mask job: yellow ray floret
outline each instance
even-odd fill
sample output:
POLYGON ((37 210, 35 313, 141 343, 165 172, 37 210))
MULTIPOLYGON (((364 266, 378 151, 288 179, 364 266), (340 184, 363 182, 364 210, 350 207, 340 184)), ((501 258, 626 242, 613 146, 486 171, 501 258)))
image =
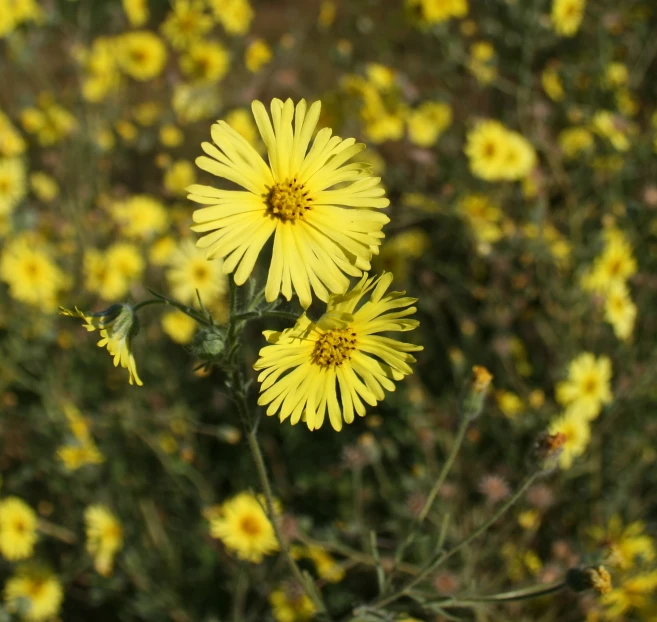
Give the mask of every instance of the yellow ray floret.
POLYGON ((348 276, 359 276, 370 268, 370 258, 376 253, 384 235, 381 229, 390 219, 375 209, 389 205, 378 177, 370 177, 370 166, 361 162, 347 163, 366 147, 352 138, 344 139, 332 135, 332 130, 326 127, 313 136, 319 117, 321 104, 317 101, 308 107, 304 99, 295 106, 291 100, 284 102, 275 98, 271 103, 271 120, 262 102, 254 101, 251 109, 268 154, 268 164, 240 134, 223 121, 213 124, 211 133, 214 144, 203 143, 202 148, 206 154, 195 161, 201 169, 241 186, 244 190, 226 190, 200 185, 189 186, 189 199, 208 206, 194 212, 194 230, 205 234, 198 242, 198 247, 206 249, 208 258, 224 257, 223 272, 234 273, 235 284, 241 285, 247 280, 264 245, 274 235, 273 251, 266 287, 266 300, 273 301, 281 292, 289 301, 295 291, 305 309, 312 303, 312 292, 325 302, 331 293, 344 293, 349 285, 348 276))
POLYGON ((278 414, 281 422, 289 417, 293 425, 304 419, 310 431, 321 427, 327 410, 332 427, 339 432, 343 422, 353 423, 355 413, 363 417, 366 413, 366 404, 374 406, 384 398, 384 390, 395 391, 395 382, 412 373, 410 364, 416 361, 410 352, 422 350, 421 346, 405 343, 376 334, 389 331, 408 331, 417 327, 419 321, 407 318, 417 310, 412 306, 417 299, 404 296, 404 292, 386 292, 392 281, 392 273, 385 273, 379 277, 363 277, 350 292, 330 297, 326 312, 316 324, 302 314, 293 328, 280 332, 266 331, 265 335, 270 345, 262 348, 254 369, 262 370, 258 378, 261 385, 260 405, 268 405, 267 415, 278 414), (367 293, 369 301, 359 304, 367 293))
POLYGON ((132 339, 137 333, 139 329, 138 319, 130 305, 124 304, 116 304, 101 312, 90 314, 85 314, 76 307, 74 311, 60 307, 60 314, 72 317, 80 317, 86 322, 84 326, 88 331, 100 330, 101 340, 96 344, 100 347, 106 347, 113 359, 114 367, 120 365, 129 371, 129 384, 144 385, 137 372, 132 346, 132 339))

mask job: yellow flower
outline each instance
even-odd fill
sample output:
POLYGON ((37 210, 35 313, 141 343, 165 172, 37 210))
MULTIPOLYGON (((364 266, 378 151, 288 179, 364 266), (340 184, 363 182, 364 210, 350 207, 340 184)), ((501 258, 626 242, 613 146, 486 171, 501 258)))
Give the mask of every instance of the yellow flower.
POLYGON ((206 83, 196 83, 192 84, 176 83, 173 88, 172 106, 180 123, 192 123, 202 119, 214 116, 216 112, 221 106, 221 102, 218 90, 215 85, 206 83))
POLYGON ((320 578, 325 581, 332 583, 339 583, 344 578, 345 574, 344 568, 339 564, 335 560, 329 553, 320 547, 316 546, 308 546, 306 554, 313 562, 320 578))
POLYGON ((95 249, 87 250, 84 257, 84 271, 86 280, 85 284, 89 291, 97 293, 105 300, 113 300, 124 297, 131 284, 140 277, 144 269, 144 260, 138 246, 125 242, 118 242, 110 247, 103 253, 95 249))
POLYGON ((17 157, 0 159, 0 216, 11 214, 26 194, 26 175, 25 166, 23 160, 17 157))
POLYGON ((48 204, 58 197, 59 193, 59 188, 57 182, 48 174, 39 171, 30 174, 30 183, 32 190, 39 200, 48 204))
POLYGON ((49 570, 31 565, 24 565, 17 568, 15 572, 6 582, 4 590, 4 598, 8 612, 26 612, 21 614, 21 619, 31 622, 38 622, 51 619, 58 614, 63 598, 63 590, 59 579, 49 570))
MULTIPOLYGON (((605 615, 608 619, 625 618, 627 613, 633 610, 648 612, 650 608, 654 609, 654 595, 657 588, 657 570, 626 578, 616 587, 601 598, 606 607, 605 615)), ((650 618, 641 616, 645 620, 652 619, 652 614, 650 618)))
POLYGON ((423 229, 417 228, 412 228, 404 231, 396 235, 383 245, 379 263, 388 271, 393 273, 398 282, 403 282, 408 276, 412 261, 420 258, 430 245, 430 239, 427 233, 423 229))
POLYGON ((561 79, 555 67, 550 66, 544 70, 541 75, 541 80, 543 88, 546 93, 553 101, 558 102, 563 100, 565 96, 565 93, 561 79))
POLYGON ((409 139, 414 145, 422 147, 429 147, 435 144, 443 133, 449 126, 452 122, 452 108, 448 104, 441 102, 424 102, 416 109, 410 113, 407 120, 409 139))
POLYGON ((384 390, 395 391, 395 383, 413 372, 409 364, 416 361, 410 353, 423 347, 376 335, 386 331, 409 331, 417 327, 419 321, 406 318, 417 310, 411 306, 416 300, 398 292, 385 293, 394 278, 390 272, 378 277, 364 276, 352 290, 344 294, 331 296, 325 313, 315 324, 304 313, 293 327, 282 332, 268 331, 264 333, 270 345, 262 348, 254 368, 260 371, 258 380, 261 384, 258 405, 267 406, 267 416, 278 414, 281 422, 289 417, 293 426, 303 419, 310 430, 322 427, 327 410, 332 427, 337 431, 341 430, 343 419, 348 425, 354 421, 354 413, 365 417, 366 409, 364 402, 373 407, 385 397, 384 390), (370 299, 357 309, 362 298, 368 294, 370 299))
POLYGON ((181 57, 180 62, 181 68, 184 74, 192 81, 196 83, 212 83, 220 81, 226 74, 228 70, 230 61, 230 56, 228 52, 220 43, 209 41, 198 41, 191 44, 186 53, 181 57))
POLYGON ((223 272, 234 273, 235 284, 241 285, 249 278, 263 245, 274 234, 273 254, 265 291, 266 300, 272 302, 281 292, 288 301, 295 290, 303 307, 307 308, 312 302, 311 288, 321 300, 327 300, 330 293, 343 293, 350 283, 346 275, 357 276, 370 269, 371 254, 377 253, 383 234, 380 230, 389 218, 371 208, 382 208, 390 204, 379 184, 379 178, 369 176, 369 167, 359 163, 345 164, 365 147, 351 139, 332 137, 330 128, 321 129, 308 152, 320 110, 319 101, 308 107, 303 99, 295 107, 290 99, 285 102, 275 99, 271 105, 273 126, 262 103, 255 101, 252 107, 255 119, 268 151, 268 165, 247 141, 222 120, 212 127, 212 138, 219 149, 210 143, 202 143, 203 150, 211 157, 203 156, 195 161, 200 168, 244 187, 242 191, 216 189, 210 186, 194 185, 189 188, 191 200, 210 206, 193 212, 194 231, 206 233, 196 245, 206 249, 208 258, 225 257, 223 272))
POLYGON ((626 64, 619 62, 611 62, 606 66, 603 78, 603 85, 610 88, 619 88, 627 85, 629 80, 629 71, 626 64))
POLYGON ((5 157, 13 157, 22 154, 26 148, 26 144, 22 136, 4 113, 0 110, 0 156, 5 157))
POLYGON ((170 289, 175 299, 185 304, 192 304, 198 300, 196 292, 198 292, 204 305, 208 305, 218 300, 227 290, 227 281, 222 270, 223 262, 219 260, 208 260, 203 252, 196 248, 190 240, 183 240, 177 251, 170 256, 169 261, 170 268, 166 274, 170 289))
POLYGON ((315 617, 316 610, 311 599, 305 593, 302 588, 294 584, 288 584, 280 588, 271 592, 269 596, 269 601, 272 607, 273 615, 277 622, 307 622, 315 617))
POLYGON ((630 141, 624 129, 624 124, 622 118, 611 112, 602 110, 595 113, 592 122, 592 126, 595 132, 604 138, 608 140, 617 151, 624 152, 628 151, 631 145, 630 141))
POLYGON ((213 22, 211 17, 204 12, 204 5, 202 0, 175 0, 172 9, 168 14, 161 27, 161 32, 176 50, 181 50, 198 41, 212 28, 213 22))
POLYGON ((21 302, 35 307, 39 307, 48 312, 56 309, 57 296, 68 284, 68 280, 64 274, 52 260, 47 252, 31 238, 27 236, 22 236, 13 239, 4 245, 0 259, 0 280, 5 281, 9 286, 9 293, 12 298, 21 302))
POLYGON ((121 69, 128 75, 138 81, 148 81, 158 76, 162 71, 166 62, 167 54, 166 49, 161 39, 151 31, 132 31, 121 35, 118 39, 117 60, 121 69))
POLYGON ((170 193, 176 195, 186 195, 186 188, 196 182, 196 172, 194 167, 191 162, 184 160, 178 160, 171 165, 167 170, 164 176, 164 187, 170 193))
POLYGON ((550 424, 549 430, 550 434, 563 434, 565 439, 559 459, 559 463, 562 469, 568 469, 572 466, 573 460, 583 454, 589 444, 591 434, 589 421, 583 416, 576 406, 570 406, 566 412, 550 424))
POLYGON ((591 268, 582 278, 582 285, 584 289, 598 293, 605 294, 617 283, 623 283, 637 272, 637 265, 630 242, 621 231, 613 229, 605 233, 606 242, 602 254, 595 259, 591 268))
POLYGON ((497 75, 496 58, 495 50, 491 43, 484 41, 477 41, 470 46, 470 56, 468 60, 467 66, 469 70, 481 84, 487 84, 493 81, 497 75))
POLYGON ((478 250, 483 254, 488 254, 490 251, 490 245, 501 239, 503 234, 501 229, 502 213, 498 206, 493 203, 486 195, 480 194, 471 194, 461 198, 457 204, 457 209, 467 221, 471 228, 478 245, 478 250))
MULTIPOLYGON (((169 222, 167 211, 163 204, 156 198, 146 195, 135 195, 123 201, 112 204, 110 210, 113 218, 120 225, 122 234, 130 238, 139 239, 149 239, 163 232, 167 229, 169 222)), ((135 270, 136 275, 142 270, 135 270)))
POLYGON ((611 362, 608 357, 603 356, 596 359, 593 354, 586 352, 581 354, 570 363, 568 370, 568 379, 557 384, 556 389, 556 400, 576 413, 583 419, 590 420, 596 418, 604 405, 610 403, 612 399, 610 384, 612 373, 611 362))
POLYGON ((622 340, 627 340, 631 335, 633 330, 637 312, 636 306, 631 299, 629 291, 626 285, 621 282, 615 282, 608 290, 605 302, 605 319, 612 325, 615 335, 622 340))
POLYGON ((86 548, 88 553, 94 557, 94 569, 100 574, 107 577, 111 574, 115 555, 123 547, 123 530, 120 522, 107 508, 101 505, 91 505, 85 511, 84 516, 86 528, 86 548))
POLYGON ((27 108, 21 112, 21 122, 24 128, 28 133, 35 134, 41 146, 51 146, 68 137, 77 127, 77 122, 74 116, 63 107, 56 103, 51 93, 43 91, 38 98, 38 107, 27 108))
POLYGON ((571 37, 575 35, 579 29, 585 10, 586 0, 552 0, 552 7, 551 14, 552 26, 557 34, 564 37, 571 37))
POLYGON ((79 444, 75 445, 63 445, 58 447, 56 451, 57 458, 62 462, 65 468, 69 471, 74 471, 88 464, 100 464, 104 462, 104 457, 95 444, 79 444))
POLYGON ((319 27, 325 29, 330 27, 333 23, 335 19, 337 11, 337 8, 335 0, 322 0, 317 21, 319 27))
POLYGON ((235 554, 238 558, 255 563, 261 563, 265 555, 271 555, 279 549, 273 526, 263 508, 259 499, 248 492, 242 492, 233 497, 222 504, 219 515, 210 519, 210 532, 212 537, 221 540, 228 550, 235 554))
POLYGON ((161 104, 155 101, 146 101, 140 103, 133 107, 133 115, 138 124, 145 127, 149 127, 153 126, 162 114, 162 108, 161 104))
POLYGON ((162 315, 161 322, 163 331, 175 342, 181 344, 186 344, 191 342, 196 331, 197 325, 195 321, 186 314, 177 310, 173 310, 162 315))
POLYGON ((502 412, 507 418, 512 419, 516 418, 518 415, 526 410, 526 406, 523 401, 515 394, 509 391, 500 390, 495 392, 495 395, 498 406, 502 412))
POLYGON ((259 140, 259 134, 256 126, 253 120, 253 117, 246 108, 239 108, 233 110, 226 115, 226 123, 236 131, 252 145, 256 150, 261 151, 261 144, 259 140))
POLYGON ((115 128, 120 137, 127 143, 133 143, 136 139, 138 135, 138 129, 135 124, 130 121, 125 120, 121 120, 116 123, 115 128))
POLYGON ((184 136, 182 130, 173 124, 166 124, 160 128, 159 135, 161 143, 167 147, 175 147, 181 145, 184 140, 184 136))
POLYGON ((118 90, 121 83, 121 77, 118 67, 116 57, 117 44, 115 39, 107 37, 99 37, 93 41, 90 49, 82 53, 79 58, 85 70, 82 86, 82 94, 86 100, 94 103, 104 100, 109 94, 118 90))
POLYGON ((142 382, 138 375, 132 347, 132 339, 137 333, 139 329, 138 319, 131 307, 126 304, 114 304, 104 311, 91 314, 86 314, 77 309, 73 311, 60 307, 60 313, 65 316, 82 318, 86 322, 84 326, 89 332, 99 329, 101 340, 97 343, 98 347, 107 347, 108 351, 113 358, 114 367, 120 365, 129 371, 129 383, 143 386, 142 382))
POLYGON ((646 527, 643 522, 637 521, 625 526, 619 515, 615 515, 610 518, 606 527, 592 527, 589 531, 590 535, 597 544, 605 547, 607 555, 605 563, 621 570, 626 571, 654 561, 657 555, 653 539, 645 533, 646 527))
POLYGON ((152 264, 158 266, 163 266, 168 264, 172 255, 176 249, 176 243, 172 236, 165 236, 154 242, 149 251, 149 259, 152 264))
POLYGON ((488 181, 513 180, 519 180, 528 175, 536 165, 536 154, 533 147, 526 139, 516 132, 510 131, 497 121, 487 120, 479 123, 468 133, 465 152, 469 159, 470 169, 474 175, 488 181))
POLYGON ((594 145, 594 141, 593 136, 589 130, 583 127, 567 128, 560 132, 558 139, 559 145, 566 158, 571 159, 575 158, 584 153, 591 151, 594 145))
POLYGON ((149 17, 148 0, 122 0, 123 9, 132 27, 141 27, 147 22, 149 17))
POLYGON ((434 24, 443 22, 452 18, 462 18, 466 16, 468 12, 468 0, 407 0, 407 5, 412 8, 418 10, 422 19, 428 24, 434 24))
POLYGON ((234 35, 243 35, 247 33, 254 15, 253 10, 248 0, 208 0, 208 4, 213 9, 216 20, 223 26, 227 33, 234 35))
POLYGON ((17 497, 8 497, 0 501, 0 554, 8 560, 13 561, 24 559, 32 555, 37 538, 37 516, 30 506, 17 497))
POLYGON ((250 43, 245 52, 245 64, 248 70, 255 74, 272 60, 272 50, 264 39, 259 38, 250 43))

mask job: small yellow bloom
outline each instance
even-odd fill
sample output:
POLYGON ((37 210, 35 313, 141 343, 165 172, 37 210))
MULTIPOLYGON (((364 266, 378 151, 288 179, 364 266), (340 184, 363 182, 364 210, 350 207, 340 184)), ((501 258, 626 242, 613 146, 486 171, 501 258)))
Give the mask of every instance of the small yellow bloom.
POLYGON ((184 160, 177 160, 166 171, 164 177, 164 187, 170 194, 183 196, 187 194, 187 188, 196 182, 196 170, 191 162, 184 160))
POLYGON ((25 165, 22 159, 17 157, 11 158, 0 158, 0 216, 5 216, 11 214, 19 204, 26 194, 26 174, 25 165))
POLYGON ((187 344, 191 342, 197 327, 196 322, 186 314, 178 310, 165 313, 162 317, 161 321, 163 330, 174 342, 181 344, 187 344))
MULTIPOLYGON (((113 218, 119 225, 123 234, 127 237, 135 239, 150 239, 158 234, 162 233, 167 229, 169 222, 167 211, 163 204, 157 198, 146 195, 135 195, 123 201, 112 204, 110 210, 113 218)), ((110 257, 107 262, 112 262, 110 257)), ((141 272, 136 269, 136 273, 141 272)))
POLYGON ((245 64, 248 70, 253 73, 257 73, 272 60, 272 50, 264 39, 259 38, 250 43, 245 52, 245 64))
POLYGON ((278 622, 308 622, 314 618, 316 610, 311 600, 299 586, 291 584, 270 592, 269 601, 272 607, 274 619, 278 622))
POLYGON ((117 59, 120 67, 127 75, 139 81, 148 81, 153 79, 161 73, 166 62, 167 54, 164 44, 157 35, 149 31, 132 31, 121 35, 118 39, 117 59))
POLYGON ((629 291, 626 285, 620 282, 615 282, 609 289, 605 302, 605 319, 612 325, 614 332, 618 338, 624 341, 628 339, 632 333, 637 313, 637 308, 631 299, 629 291))
POLYGON ((526 410, 526 405, 520 397, 509 391, 499 390, 494 394, 499 408, 506 417, 510 419, 515 419, 520 414, 526 410))
POLYGON ((551 14, 552 26, 557 34, 564 37, 571 37, 575 35, 579 29, 584 15, 586 0, 552 0, 552 9, 551 14))
POLYGON ((422 21, 429 25, 440 23, 448 20, 452 18, 464 18, 468 13, 468 0, 407 0, 407 5, 413 10, 418 11, 422 21))
POLYGON ((210 518, 210 532, 212 537, 220 539, 228 549, 241 559, 255 563, 261 563, 266 555, 270 555, 278 551, 279 547, 273 526, 263 508, 260 501, 250 493, 242 492, 222 504, 219 515, 210 518))
POLYGON ((88 553, 93 556, 95 570, 100 574, 107 577, 111 574, 115 555, 123 547, 123 530, 120 522, 107 508, 101 505, 92 505, 87 508, 84 515, 86 530, 86 548, 88 553))
POLYGON ((612 373, 611 362, 607 356, 596 358, 592 353, 584 352, 577 357, 569 364, 567 380, 558 383, 556 389, 556 399, 561 404, 584 420, 590 420, 596 418, 604 405, 610 403, 612 399, 610 384, 612 373))
POLYGON ((247 33, 250 27, 251 22, 254 16, 254 12, 248 0, 208 0, 208 4, 212 9, 217 20, 224 28, 226 32, 232 35, 243 35, 247 33))
POLYGON ((30 174, 30 183, 32 190, 39 200, 45 203, 50 203, 59 196, 59 187, 56 181, 49 175, 43 172, 34 172, 30 174))
POLYGON ((18 497, 8 497, 0 501, 0 554, 8 560, 13 561, 24 559, 31 556, 37 539, 37 516, 33 509, 18 497))
POLYGON ((560 132, 558 139, 559 145, 566 158, 571 159, 577 158, 581 155, 591 151, 594 145, 594 141, 593 136, 587 128, 583 127, 573 127, 567 128, 560 132))
POLYGON ((61 583, 55 574, 46 569, 32 565, 24 565, 17 568, 14 574, 7 580, 4 590, 4 598, 8 612, 14 613, 20 611, 25 611, 22 618, 28 622, 40 622, 50 620, 59 613, 63 597, 63 591, 61 583))
POLYGON ((24 139, 10 120, 1 110, 0 112, 0 157, 12 157, 20 155, 26 150, 26 144, 24 139))
POLYGON ((123 9, 132 27, 141 27, 148 21, 149 15, 148 0, 122 0, 123 9))
POLYGON ((424 102, 416 109, 410 112, 407 120, 409 139, 415 145, 422 147, 429 147, 435 144, 443 133, 452 123, 452 108, 448 104, 441 102, 424 102))
POLYGON ((565 93, 561 79, 555 67, 548 67, 541 73, 541 80, 543 88, 546 93, 553 101, 558 102, 563 100, 565 96, 565 93))
POLYGON ((583 454, 589 444, 591 435, 590 428, 590 424, 586 417, 582 416, 579 410, 572 405, 563 415, 558 418, 550 425, 549 430, 551 434, 560 434, 564 435, 565 439, 559 459, 559 463, 562 469, 570 469, 575 458, 583 454))
POLYGON ((171 44, 174 49, 183 50, 195 42, 201 41, 204 35, 211 30, 213 23, 211 17, 204 12, 205 7, 202 0, 175 0, 171 9, 161 27, 161 31, 164 36, 171 44))
POLYGON ((192 83, 207 84, 219 82, 226 74, 229 68, 230 60, 230 55, 224 46, 217 42, 209 41, 196 41, 190 45, 185 54, 180 57, 180 65, 183 72, 192 83))
POLYGON ((160 128, 159 135, 161 143, 167 147, 176 147, 182 144, 184 140, 184 134, 178 127, 172 124, 166 124, 160 128))

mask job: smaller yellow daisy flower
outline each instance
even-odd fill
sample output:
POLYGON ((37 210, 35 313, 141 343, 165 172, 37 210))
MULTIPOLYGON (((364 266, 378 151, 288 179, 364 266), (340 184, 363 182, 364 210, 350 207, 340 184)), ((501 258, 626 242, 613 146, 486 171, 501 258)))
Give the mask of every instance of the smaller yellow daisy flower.
POLYGON ((315 617, 316 610, 312 601, 298 585, 291 583, 285 585, 269 594, 269 601, 272 607, 273 615, 277 622, 307 622, 311 620, 315 617))
POLYGON ((30 506, 17 497, 8 497, 0 502, 0 554, 8 560, 13 561, 27 558, 31 556, 37 539, 37 516, 30 506))
POLYGON ((131 346, 132 339, 137 333, 139 329, 139 322, 131 306, 124 304, 114 304, 104 311, 91 314, 85 314, 77 308, 73 311, 60 307, 60 313, 65 316, 82 318, 87 323, 83 325, 89 331, 100 330, 101 340, 96 344, 100 347, 106 347, 113 358, 114 367, 120 365, 129 371, 129 383, 143 386, 142 382, 138 375, 135 361, 131 346))
POLYGON ((4 595, 7 610, 12 613, 25 611, 21 619, 31 622, 39 622, 51 619, 58 614, 63 598, 63 591, 61 583, 55 574, 47 569, 30 565, 25 565, 18 568, 5 584, 4 595))
POLYGON ((86 508, 84 516, 85 520, 87 541, 86 546, 88 553, 94 557, 94 566, 97 572, 104 576, 110 576, 115 555, 123 547, 123 529, 118 519, 105 507, 101 505, 93 505, 86 508))
POLYGON ((167 57, 166 49, 161 39, 154 33, 147 31, 133 31, 121 35, 118 40, 117 60, 122 70, 128 75, 138 81, 148 81, 158 76, 163 70, 167 57))
POLYGON ((163 314, 161 319, 162 329, 174 342, 181 344, 186 344, 191 342, 197 327, 197 323, 186 314, 178 310, 174 310, 163 314))
POLYGON ((255 563, 261 563, 265 555, 270 555, 278 551, 279 547, 273 526, 259 500, 249 492, 242 492, 222 504, 219 516, 210 519, 210 532, 213 537, 221 540, 228 549, 241 559, 255 563))
POLYGON ((559 463, 562 469, 570 469, 575 458, 583 454, 589 444, 591 435, 589 421, 581 415, 577 408, 571 406, 562 416, 558 418, 550 425, 549 430, 550 434, 563 434, 566 440, 562 446, 562 452, 559 457, 559 463))
POLYGON ((584 15, 586 0, 553 0, 552 3, 551 17, 553 28, 558 35, 565 37, 571 37, 575 35, 579 29, 584 15))
POLYGON ((132 27, 141 27, 148 21, 149 15, 148 0, 122 0, 123 9, 132 27))
POLYGON ((253 73, 256 73, 271 61, 272 57, 272 53, 271 49, 265 40, 260 38, 253 41, 247 48, 245 52, 245 64, 248 70, 253 73))
POLYGON ((624 283, 617 282, 611 286, 607 295, 605 303, 605 319, 612 325, 615 335, 623 341, 628 340, 632 333, 637 313, 637 308, 631 299, 629 291, 627 287, 624 283))
POLYGON ((568 379, 559 383, 556 388, 556 399, 561 405, 568 406, 582 418, 588 420, 596 418, 604 405, 610 403, 612 399, 610 384, 612 373, 611 360, 605 356, 597 358, 591 353, 586 352, 581 354, 570 363, 568 370, 568 379))

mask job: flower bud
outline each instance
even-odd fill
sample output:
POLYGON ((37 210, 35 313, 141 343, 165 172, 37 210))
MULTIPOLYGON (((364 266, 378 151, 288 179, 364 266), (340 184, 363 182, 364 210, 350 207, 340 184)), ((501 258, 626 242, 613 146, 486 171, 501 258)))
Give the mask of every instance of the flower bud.
POLYGON ((610 574, 604 566, 591 566, 583 568, 573 568, 569 570, 566 576, 566 583, 572 590, 578 592, 592 589, 602 595, 608 594, 612 589, 612 582, 610 574))
POLYGON ((192 344, 191 349, 195 356, 204 361, 209 361, 216 360, 221 356, 224 351, 225 345, 225 341, 223 333, 219 327, 212 327, 200 329, 195 336, 192 344))
POLYGON ((475 365, 472 369, 472 374, 463 403, 463 415, 469 419, 475 419, 481 413, 486 396, 493 377, 487 369, 483 366, 475 365))

